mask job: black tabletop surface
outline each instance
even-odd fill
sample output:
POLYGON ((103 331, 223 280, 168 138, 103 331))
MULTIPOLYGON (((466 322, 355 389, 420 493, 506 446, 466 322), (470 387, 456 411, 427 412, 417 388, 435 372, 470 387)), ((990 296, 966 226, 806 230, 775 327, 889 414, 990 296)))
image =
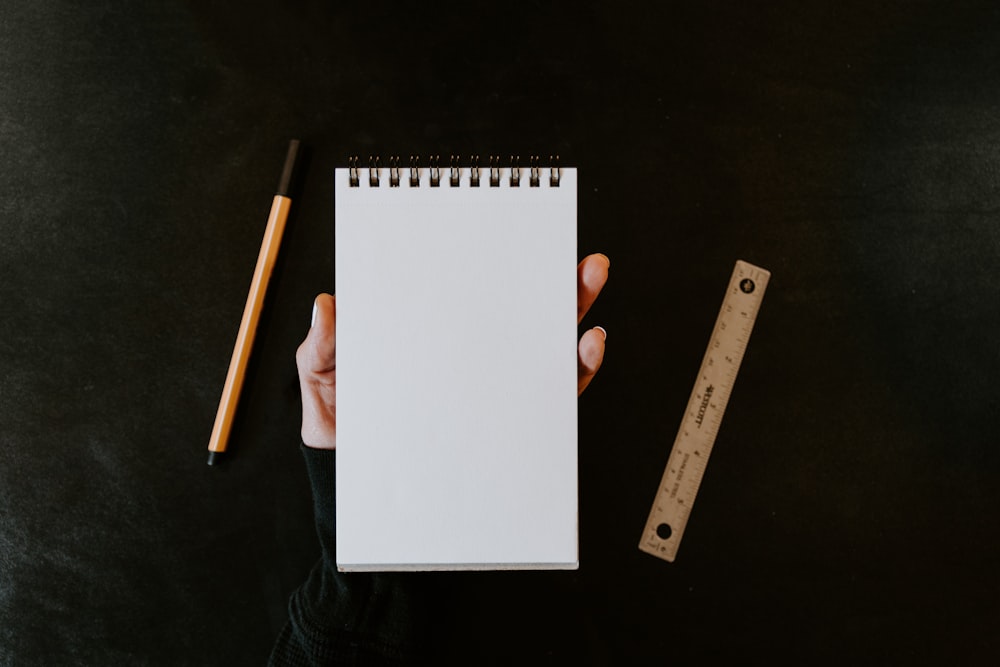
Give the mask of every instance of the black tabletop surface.
POLYGON ((447 574, 467 595, 453 631, 458 654, 483 663, 702 664, 725 658, 730 663, 992 664, 1000 658, 1000 456, 997 449, 1000 303, 1000 14, 993 3, 454 3, 370 3, 74 2, 39 0, 0 7, 0 665, 261 665, 286 617, 286 601, 319 554, 299 442, 300 405, 294 360, 316 293, 335 290, 332 170, 353 155, 557 155, 580 172, 578 253, 603 252, 611 258, 610 282, 584 324, 608 330, 606 365, 580 401, 580 568, 578 572, 447 574), (677 561, 669 565, 638 551, 637 544, 729 277, 737 258, 766 267, 773 276, 677 561), (209 469, 205 452, 275 185, 290 138, 302 139, 309 156, 270 290, 226 463, 209 469))

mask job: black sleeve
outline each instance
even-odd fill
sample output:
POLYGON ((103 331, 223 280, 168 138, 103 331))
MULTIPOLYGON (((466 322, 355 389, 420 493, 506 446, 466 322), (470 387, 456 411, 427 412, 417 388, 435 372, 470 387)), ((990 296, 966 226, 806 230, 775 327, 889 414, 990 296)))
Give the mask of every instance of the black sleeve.
POLYGON ((292 594, 289 603, 289 620, 276 641, 268 664, 277 666, 350 665, 402 665, 419 664, 420 651, 413 607, 414 593, 405 575, 381 573, 339 573, 336 568, 335 451, 309 448, 303 445, 302 449, 313 493, 316 526, 323 554, 299 589, 292 594))

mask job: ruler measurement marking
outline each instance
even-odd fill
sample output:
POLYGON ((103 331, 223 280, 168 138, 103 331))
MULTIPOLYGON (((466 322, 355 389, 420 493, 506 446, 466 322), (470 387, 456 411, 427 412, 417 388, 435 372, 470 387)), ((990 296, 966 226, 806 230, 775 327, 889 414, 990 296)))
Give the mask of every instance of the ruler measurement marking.
POLYGON ((639 546, 640 550, 671 562, 675 559, 684 532, 718 432, 770 276, 768 271, 742 261, 737 261, 715 323, 701 367, 666 465, 639 546))

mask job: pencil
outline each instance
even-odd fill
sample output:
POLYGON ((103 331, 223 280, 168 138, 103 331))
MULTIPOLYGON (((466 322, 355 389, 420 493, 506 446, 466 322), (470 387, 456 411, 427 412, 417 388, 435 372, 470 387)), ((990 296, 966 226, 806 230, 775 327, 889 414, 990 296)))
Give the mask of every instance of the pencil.
POLYGON ((226 449, 243 382, 268 284, 275 262, 290 208, 292 180, 299 151, 299 140, 291 140, 276 195, 274 196, 255 270, 253 276, 223 390, 208 448, 208 465, 216 464, 226 449))

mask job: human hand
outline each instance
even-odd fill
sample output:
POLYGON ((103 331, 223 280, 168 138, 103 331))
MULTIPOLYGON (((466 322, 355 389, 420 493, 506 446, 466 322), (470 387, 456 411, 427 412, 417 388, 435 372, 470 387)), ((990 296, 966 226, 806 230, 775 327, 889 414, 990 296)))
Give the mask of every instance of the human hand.
MULTIPOLYGON (((311 448, 334 449, 336 444, 336 318, 335 295, 321 294, 315 299, 313 322, 309 332, 295 354, 301 390, 303 410, 301 434, 303 443, 311 448)), ((581 261, 577 268, 578 290, 578 323, 583 319, 607 281, 610 262, 605 255, 593 254, 581 261)), ((600 367, 604 356, 606 333, 603 328, 594 327, 583 334, 578 345, 578 396, 587 387, 600 367)))
POLYGON ((301 390, 303 408, 301 434, 303 443, 311 447, 322 449, 335 449, 336 439, 336 307, 335 296, 323 293, 315 298, 311 329, 295 354, 301 390))

